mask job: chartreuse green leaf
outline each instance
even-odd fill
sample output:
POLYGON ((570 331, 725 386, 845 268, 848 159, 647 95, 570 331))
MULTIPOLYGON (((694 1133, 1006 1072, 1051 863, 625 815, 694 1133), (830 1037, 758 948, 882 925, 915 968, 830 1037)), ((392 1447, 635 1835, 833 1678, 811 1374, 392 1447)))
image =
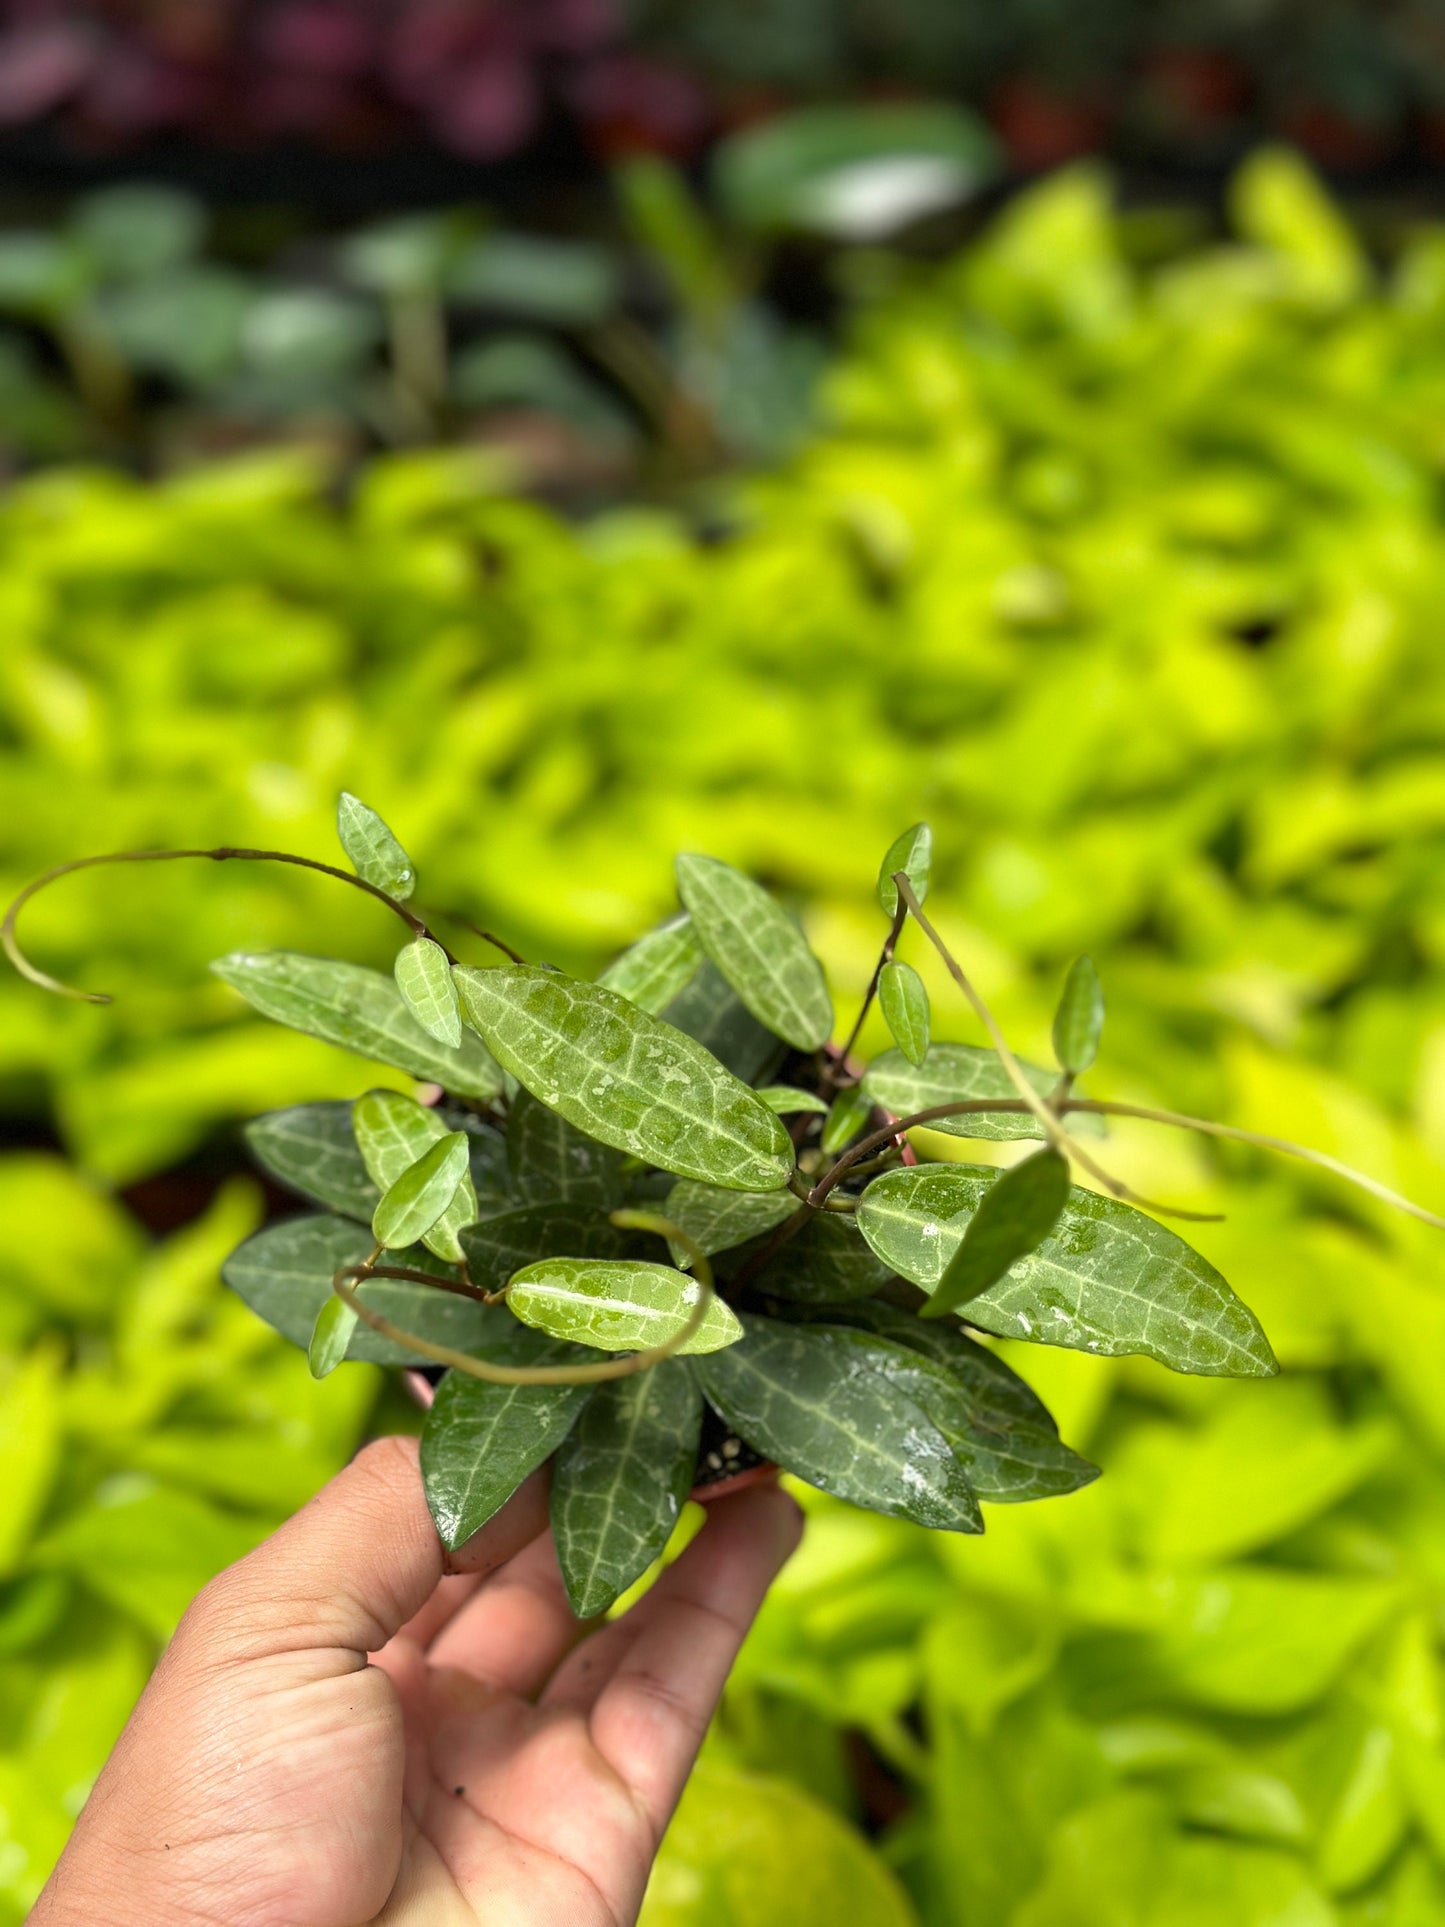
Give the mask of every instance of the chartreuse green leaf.
POLYGON ((420 1078, 438 1083, 454 1095, 488 1101, 503 1089, 500 1071, 477 1037, 467 1034, 456 1051, 429 1037, 409 1011, 393 979, 363 966, 284 952, 236 952, 211 963, 211 971, 235 989, 264 1016, 420 1078))
POLYGON ((1015 1262, 1037 1248, 1056 1226, 1070 1195, 1069 1161, 1052 1147, 1035 1153, 1000 1176, 988 1187, 965 1227, 962 1238, 921 1316, 934 1319, 956 1310, 1005 1277, 1015 1262))
MULTIPOLYGON (((1018 1094, 994 1052, 983 1048, 952 1044, 933 1044, 920 1065, 912 1065, 900 1050, 883 1053, 871 1064, 862 1081, 862 1089, 877 1104, 900 1118, 946 1104, 994 1098, 1018 1102, 1018 1094)), ((977 1139, 1001 1140, 1042 1138, 1042 1129, 1030 1113, 973 1113, 931 1122, 927 1128, 951 1135, 977 1139)), ((1027 1063, 1022 1067, 1030 1083, 1043 1095, 1049 1091, 1056 1080, 1050 1072, 1027 1063)))
MULTIPOLYGON (((398 1092, 381 1089, 366 1093, 353 1104, 351 1113, 354 1136, 367 1170, 380 1192, 388 1192, 425 1152, 453 1133, 438 1112, 398 1092)), ((464 1167, 454 1195, 436 1220, 421 1236, 426 1246, 448 1262, 460 1263, 464 1256, 457 1234, 476 1220, 479 1205, 469 1169, 464 1167)), ((475 1140, 468 1136, 469 1157, 475 1140)))
POLYGON ((706 1397, 744 1441, 808 1483, 865 1508, 907 1518, 938 1530, 979 1531, 978 1504, 948 1443, 926 1414, 883 1376, 867 1369, 815 1331, 744 1313, 742 1342, 708 1357, 696 1366, 706 1397))
POLYGON ((601 973, 597 981, 652 1015, 660 1015, 670 1001, 680 992, 700 965, 703 955, 689 916, 685 913, 643 936, 601 973))
POLYGON ((679 1361, 667 1360, 653 1368, 596 1388, 555 1457, 551 1480, 551 1522, 558 1559, 573 1612, 584 1618, 604 1612, 664 1549, 693 1481, 704 1400, 689 1369, 679 1361))
POLYGON ((829 1108, 827 1102, 814 1093, 784 1085, 771 1085, 757 1090, 757 1097, 772 1110, 782 1116, 803 1113, 826 1115, 829 1108))
MULTIPOLYGON (((728 1250, 774 1228, 796 1212, 798 1201, 789 1190, 766 1193, 743 1193, 697 1183, 692 1180, 680 1180, 668 1194, 663 1214, 685 1231, 706 1254, 728 1250)), ((670 1246, 676 1264, 685 1269, 691 1261, 683 1247, 673 1242, 670 1246)))
POLYGON ((826 1157, 840 1152, 866 1128, 873 1107, 872 1102, 858 1085, 840 1092, 829 1109, 821 1134, 820 1147, 826 1157))
MULTIPOLYGON (((609 1352, 643 1350, 669 1343, 684 1326, 703 1288, 696 1281, 673 1267, 644 1261, 613 1261, 564 1257, 545 1259, 514 1274, 507 1288, 507 1306, 519 1320, 554 1337, 609 1352)), ((742 1335, 736 1314, 721 1299, 713 1298, 698 1330, 679 1348, 682 1354, 706 1354, 735 1343, 742 1335)))
POLYGON ((452 1049, 462 1045, 462 1029, 458 997, 445 951, 431 939, 419 936, 399 952, 394 965, 395 980, 408 1009, 427 1034, 452 1049))
POLYGON ((623 1202, 622 1159, 616 1150, 577 1130, 555 1111, 523 1089, 512 1104, 507 1125, 507 1155, 513 1190, 519 1199, 538 1201, 553 1199, 610 1208, 623 1202))
POLYGON ((303 1104, 267 1114, 246 1124, 244 1133, 253 1156, 267 1172, 308 1199, 369 1224, 381 1190, 368 1173, 352 1127, 352 1106, 344 1102, 303 1104))
POLYGON ((896 915, 899 901, 898 890, 893 878, 897 872, 903 871, 920 903, 926 898, 930 884, 933 846, 932 831, 927 823, 919 822, 900 834, 889 847, 880 866, 877 887, 878 900, 885 914, 891 918, 896 915))
POLYGON ((605 1215, 591 1206, 555 1200, 492 1214, 480 1223, 463 1229, 460 1239, 472 1280, 487 1290, 499 1290, 512 1274, 544 1258, 558 1256, 612 1258, 621 1255, 623 1236, 605 1215))
POLYGON ((334 1292, 323 1303, 317 1315, 308 1349, 308 1366, 313 1377, 319 1380, 328 1376, 343 1360, 360 1320, 359 1313, 334 1292))
POLYGON ((698 1043, 609 990, 532 965, 486 969, 458 968, 456 978, 468 1016, 508 1071, 541 1101, 591 1137, 676 1174, 740 1190, 775 1190, 786 1182, 793 1167, 793 1147, 779 1119, 698 1043))
POLYGON ((378 1242, 389 1249, 410 1245, 426 1235, 444 1214, 467 1172, 467 1134, 459 1132, 445 1135, 420 1156, 384 1193, 373 1214, 372 1231, 378 1242))
MULTIPOLYGON (((967 1304, 968 1323, 996 1334, 1108 1356, 1141 1353, 1181 1373, 1266 1377, 1278 1369, 1260 1324, 1208 1261, 1160 1223, 1116 1200, 1073 1186, 1056 1229, 1037 1249, 1018 1261, 1006 1278, 967 1304)), ((864 1236, 882 1261, 929 1293, 935 1291, 995 1175, 990 1168, 937 1164, 885 1172, 864 1191, 856 1218, 864 1236)))
POLYGON ((353 795, 343 791, 338 800, 337 825, 339 840, 357 875, 394 898, 404 900, 410 897, 416 882, 416 872, 408 855, 380 815, 353 795))
POLYGON ((1089 956, 1081 955, 1070 967, 1053 1022, 1052 1041, 1058 1063, 1065 1072, 1078 1075, 1088 1070, 1096 1059, 1105 1013, 1102 989, 1095 966, 1089 956))
POLYGON ((763 887, 720 859, 685 852, 675 860, 679 893, 691 916, 699 943, 753 1015, 775 1034, 800 1050, 815 1050, 828 1040, 833 1025, 833 1010, 822 968, 795 923, 763 887))
POLYGON ((917 1068, 924 1063, 930 1045, 930 1008, 927 990, 919 973, 906 963, 891 959, 883 967, 879 975, 878 995, 880 1008, 890 1034, 908 1062, 917 1068))

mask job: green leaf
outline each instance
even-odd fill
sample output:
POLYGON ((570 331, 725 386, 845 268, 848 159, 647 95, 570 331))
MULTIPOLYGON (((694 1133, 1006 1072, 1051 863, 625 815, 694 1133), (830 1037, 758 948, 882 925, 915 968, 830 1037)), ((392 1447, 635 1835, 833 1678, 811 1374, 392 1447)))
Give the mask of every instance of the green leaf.
POLYGON ((935 1319, 959 1308, 1004 1278, 1017 1261, 1036 1249, 1056 1226, 1071 1193, 1069 1161, 1051 1147, 1034 1154, 996 1178, 983 1195, 922 1316, 935 1319))
MULTIPOLYGON (((668 1343, 683 1328, 703 1289, 696 1280, 670 1266, 641 1261, 608 1261, 566 1257, 545 1259, 514 1274, 508 1286, 507 1306, 519 1320, 554 1337, 609 1352, 644 1350, 668 1343)), ((721 1300, 714 1297, 698 1330, 680 1347, 680 1354, 709 1353, 735 1343, 742 1336, 736 1314, 721 1300)))
POLYGON ((432 1229, 448 1208, 467 1171, 467 1134, 459 1132, 445 1135, 410 1166, 385 1192, 373 1215, 372 1228, 376 1240, 389 1249, 410 1245, 432 1229))
POLYGON ((814 1093, 784 1085, 771 1085, 758 1090, 756 1094, 761 1101, 781 1116, 802 1113, 826 1115, 829 1107, 825 1100, 814 1093))
POLYGON ((867 1297, 880 1289, 894 1273, 875 1255, 861 1235, 856 1214, 820 1213, 796 1236, 790 1240, 756 1279, 758 1290, 794 1303, 835 1304, 867 1297))
POLYGON ((486 1101, 498 1096, 502 1088, 501 1073, 478 1039, 468 1033, 455 1051, 428 1036, 407 1008, 392 978, 359 965, 285 952, 235 952, 212 963, 210 969, 266 1017, 422 1079, 438 1083, 455 1095, 486 1101))
POLYGON ((624 1243, 621 1232, 593 1207, 554 1201, 496 1213, 462 1231, 461 1240, 472 1280, 487 1290, 499 1290, 515 1272, 543 1259, 556 1256, 612 1258, 620 1254, 624 1243))
MULTIPOLYGON (((1183 1373, 1266 1377, 1278 1369, 1258 1321, 1206 1260, 1158 1222, 1111 1198, 1073 1186, 1056 1231, 1014 1267, 1006 1279, 968 1303, 967 1322, 995 1334, 1110 1356, 1140 1353, 1183 1373)), ((989 1168, 939 1164, 885 1172, 864 1191, 857 1216, 862 1233, 881 1259, 929 1294, 935 1290, 995 1174, 989 1168)))
POLYGON ((930 883, 933 840, 930 825, 920 821, 900 834, 889 847, 880 866, 877 885, 877 895, 881 908, 890 919, 896 916, 899 899, 893 876, 900 871, 904 872, 920 904, 926 899, 930 883))
POLYGON ((1086 954, 1075 959, 1068 973, 1053 1024, 1052 1041, 1058 1063, 1065 1072, 1078 1075, 1092 1067, 1097 1055, 1105 1012, 1102 988, 1093 962, 1086 954))
POLYGON ((350 793, 342 791, 338 800, 337 827, 339 840, 357 875, 394 898, 404 901, 412 895, 416 881, 416 873, 409 856, 381 816, 350 793))
POLYGON ((866 1128, 873 1106, 871 1099, 857 1085, 839 1093, 830 1108, 820 1137, 820 1147, 825 1156, 835 1156, 866 1128))
POLYGON ((446 954, 439 944, 426 937, 419 937, 399 951, 394 968, 395 980, 408 1009, 429 1036, 454 1049, 462 1045, 462 1028, 459 1003, 446 954))
POLYGON ((328 1376, 345 1358, 352 1338, 361 1321, 358 1312, 334 1291, 323 1303, 317 1315, 308 1349, 308 1364, 312 1377, 319 1380, 328 1376))
POLYGON ((368 1224, 381 1192, 368 1173, 352 1127, 352 1106, 343 1102, 298 1105, 266 1114, 248 1123, 243 1130, 252 1155, 268 1173, 309 1200, 368 1224))
MULTIPOLYGON (((307 1350, 320 1308, 333 1293, 332 1278, 343 1267, 364 1262, 376 1243, 367 1226, 331 1216, 305 1216, 271 1225, 245 1241, 222 1263, 221 1278, 255 1313, 303 1351, 307 1350)), ((516 1331, 516 1323, 502 1307, 488 1307, 460 1295, 410 1282, 372 1279, 363 1288, 364 1302, 401 1328, 455 1349, 482 1354, 492 1350, 499 1338, 516 1331)), ((379 1335, 363 1324, 355 1330, 346 1357, 389 1365, 417 1364, 417 1354, 379 1335)), ((421 1247, 397 1256, 403 1267, 446 1275, 446 1268, 421 1247)))
MULTIPOLYGON (((433 1146, 460 1132, 435 1111, 400 1093, 382 1089, 370 1091, 355 1101, 351 1110, 353 1133, 367 1172, 381 1193, 387 1193, 433 1146)), ((475 1139, 468 1133, 467 1138, 468 1164, 443 1212, 422 1236, 422 1240, 438 1257, 453 1263, 461 1263, 464 1255, 459 1240, 460 1230, 477 1220, 478 1201, 468 1165, 475 1139)))
MULTIPOLYGON (((790 1190, 766 1193, 742 1193, 683 1179, 672 1187, 663 1206, 663 1214, 687 1232, 706 1254, 727 1250, 775 1228, 794 1213, 799 1203, 790 1190)), ((670 1246, 675 1262, 685 1269, 691 1262, 684 1248, 673 1242, 670 1246)))
POLYGON ((744 1342, 710 1356, 696 1366, 707 1399, 745 1442, 806 1482, 860 1506, 944 1530, 979 1531, 977 1502, 946 1440, 918 1406, 899 1395, 887 1379, 858 1365, 819 1333, 743 1313, 744 1342))
POLYGON ((763 887, 719 859, 685 853, 675 860, 679 894, 692 916, 699 943, 756 1018, 772 1032, 801 1050, 815 1050, 828 1040, 833 1025, 833 1011, 822 969, 795 923, 763 887))
POLYGON ((573 1612, 584 1619, 605 1611, 664 1549, 694 1479, 703 1403, 693 1375, 682 1362, 668 1359, 652 1369, 597 1387, 556 1456, 551 1481, 551 1523, 559 1563, 573 1612))
POLYGON ((515 1194, 521 1199, 536 1201, 553 1199, 611 1209, 622 1203, 623 1193, 620 1153, 575 1129, 560 1115, 524 1090, 512 1104, 507 1127, 507 1156, 515 1194))
POLYGON ((694 975, 703 955, 689 916, 684 913, 645 935, 603 971, 597 981, 649 1013, 658 1016, 694 975))
POLYGON ((660 1014, 664 1020, 704 1046, 727 1069, 749 1086, 775 1069, 786 1053, 786 1046, 749 1011, 714 963, 706 957, 694 974, 660 1014))
POLYGON ((930 1008, 927 990, 919 973, 906 963, 890 960, 880 972, 878 992, 879 1004, 890 1034, 908 1062, 916 1068, 924 1063, 930 1045, 930 1008))
MULTIPOLYGON (((496 1513, 526 1477, 564 1441, 592 1389, 586 1386, 495 1386, 452 1370, 444 1377, 421 1431, 420 1464, 427 1500, 441 1540, 449 1550, 459 1547, 496 1513)), ((512 1322, 519 1341, 508 1354, 508 1363, 540 1364, 580 1358, 571 1348, 538 1344, 533 1334, 523 1332, 512 1322)))
POLYGON ((703 1048, 668 1024, 641 1011, 614 992, 534 966, 510 966, 484 970, 460 968, 455 975, 469 1016, 507 1070, 540 1100, 590 1136, 676 1174, 741 1190, 774 1190, 786 1182, 793 1166, 793 1146, 777 1117, 703 1048))
MULTIPOLYGON (((871 1064, 861 1083, 869 1098, 900 1118, 944 1104, 988 1098, 1018 1101, 1018 1094, 994 1052, 987 1049, 955 1044, 933 1044, 920 1067, 910 1064, 901 1051, 885 1052, 871 1064)), ((1037 1139, 1044 1135, 1032 1114, 1002 1112, 991 1114, 967 1114, 930 1123, 927 1128, 949 1135, 990 1140, 1037 1139)), ((1051 1089, 1056 1080, 1051 1072, 1025 1063, 1022 1067, 1030 1083, 1043 1095, 1051 1089)))

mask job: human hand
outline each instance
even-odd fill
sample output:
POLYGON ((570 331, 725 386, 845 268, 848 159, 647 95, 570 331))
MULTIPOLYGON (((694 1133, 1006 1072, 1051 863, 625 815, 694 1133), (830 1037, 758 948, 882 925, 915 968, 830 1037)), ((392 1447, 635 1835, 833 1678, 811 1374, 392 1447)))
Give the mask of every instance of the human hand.
POLYGON ((31 1916, 32 1927, 210 1927, 479 1927, 624 1927, 636 1918, 654 1855, 737 1651, 770 1581, 798 1542, 799 1510, 773 1485, 717 1500, 701 1532, 632 1611, 587 1636, 567 1604, 547 1527, 545 1473, 536 1474, 461 1551, 444 1556, 425 1506, 413 1440, 390 1438, 372 1445, 264 1545, 210 1583, 187 1613, 81 1815, 73 1838, 31 1916))

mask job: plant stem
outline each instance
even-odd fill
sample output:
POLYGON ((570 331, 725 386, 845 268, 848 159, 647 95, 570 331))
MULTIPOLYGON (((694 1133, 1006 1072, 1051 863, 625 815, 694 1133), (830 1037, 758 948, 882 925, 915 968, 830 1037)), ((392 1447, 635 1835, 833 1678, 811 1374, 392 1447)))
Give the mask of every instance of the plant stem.
POLYGON ((882 947, 855 1021, 836 1058, 827 1065, 821 1079, 825 1094, 836 1091, 846 1079, 847 1062, 856 1044, 877 992, 883 970, 892 959, 904 924, 909 913, 908 906, 900 896, 890 929, 882 947))

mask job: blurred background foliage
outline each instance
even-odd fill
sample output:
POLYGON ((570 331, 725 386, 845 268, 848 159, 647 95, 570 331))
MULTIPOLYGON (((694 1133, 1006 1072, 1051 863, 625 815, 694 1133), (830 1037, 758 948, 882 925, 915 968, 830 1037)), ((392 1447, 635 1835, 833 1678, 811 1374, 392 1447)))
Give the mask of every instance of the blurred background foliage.
MULTIPOLYGON (((1056 173, 965 234, 927 223, 992 177, 998 149, 954 109, 773 122, 718 149, 703 198, 656 155, 622 168, 598 232, 539 236, 460 212, 286 241, 286 257, 209 238, 201 206, 173 193, 110 191, 0 239, 12 403, 0 404, 0 885, 98 847, 240 842, 331 855, 334 793, 353 788, 389 816, 418 860, 423 905, 497 927, 528 954, 590 968, 668 909, 672 851, 703 847, 794 895, 843 999, 861 992, 880 935, 870 882, 887 838, 922 813, 939 836, 938 904, 1020 1049, 1038 1054, 1069 957, 1094 954, 1111 1003, 1100 1089, 1298 1135, 1435 1204, 1445 1188, 1445 683, 1435 623, 1445 590, 1445 232, 1423 222, 1363 241, 1293 152, 1260 150, 1232 178, 1225 216, 1118 204, 1104 169, 1056 173), (856 165, 893 153, 881 224, 856 165)), ((1433 1237, 1314 1175, 1120 1129, 1116 1154, 1144 1189, 1229 1213, 1198 1238, 1261 1315, 1287 1371, 1267 1386, 1177 1381, 1139 1361, 1014 1357, 1106 1478, 1064 1502, 992 1512, 984 1541, 950 1541, 821 1501, 748 1649, 648 1901, 650 1927, 755 1927, 844 1917, 878 1927, 1407 1927, 1445 1921, 1445 1309, 1433 1237)), ((359 1366, 320 1385, 216 1284, 217 1259, 277 1200, 242 1172, 237 1122, 253 1110, 366 1089, 377 1070, 250 1019, 204 964, 236 946, 311 946, 385 964, 395 944, 384 921, 314 877, 232 865, 77 876, 27 913, 27 942, 48 968, 119 998, 96 1010, 0 981, 0 1922, 21 1920, 161 1642, 196 1587, 306 1497, 368 1430, 409 1422, 400 1394, 359 1366)))

